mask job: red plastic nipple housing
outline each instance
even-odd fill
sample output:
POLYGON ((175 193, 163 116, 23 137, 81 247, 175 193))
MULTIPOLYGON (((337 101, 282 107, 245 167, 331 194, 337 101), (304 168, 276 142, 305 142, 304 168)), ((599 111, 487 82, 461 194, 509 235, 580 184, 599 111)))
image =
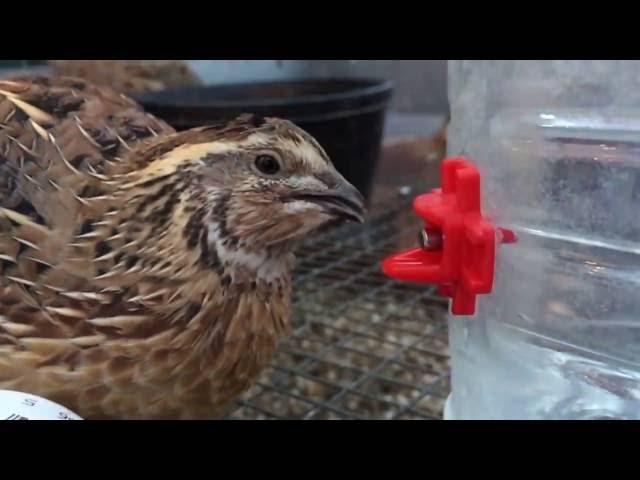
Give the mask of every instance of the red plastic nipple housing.
POLYGON ((476 167, 463 157, 444 160, 442 167, 442 187, 417 197, 414 201, 414 211, 425 221, 425 229, 421 232, 422 246, 393 255, 383 261, 383 271, 387 276, 400 280, 438 285, 438 294, 451 298, 451 314, 456 315, 471 315, 475 313, 477 295, 491 293, 493 285, 496 243, 512 243, 516 241, 514 233, 505 229, 497 228, 487 219, 482 216, 480 193, 481 177, 476 167))

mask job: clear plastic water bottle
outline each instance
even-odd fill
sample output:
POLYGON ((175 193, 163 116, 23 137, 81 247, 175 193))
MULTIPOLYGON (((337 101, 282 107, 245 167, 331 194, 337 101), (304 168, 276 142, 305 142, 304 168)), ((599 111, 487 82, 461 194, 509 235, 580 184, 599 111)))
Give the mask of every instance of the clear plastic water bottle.
POLYGON ((453 61, 449 66, 451 121, 449 128, 448 160, 443 163, 443 189, 417 197, 413 208, 425 221, 426 238, 436 237, 439 242, 396 255, 382 267, 393 278, 439 284, 441 294, 451 297, 450 344, 452 370, 452 391, 444 417, 459 419, 640 419, 640 262, 640 62, 598 61, 453 61), (509 232, 509 248, 502 248, 499 232, 509 232))
POLYGON ((452 373, 452 391, 444 416, 450 419, 640 419, 640 62, 611 61, 451 61, 449 67, 449 92, 452 120, 449 130, 449 156, 464 154, 473 161, 481 173, 483 211, 492 221, 517 233, 518 243, 497 250, 492 293, 478 297, 475 315, 449 318, 452 373))

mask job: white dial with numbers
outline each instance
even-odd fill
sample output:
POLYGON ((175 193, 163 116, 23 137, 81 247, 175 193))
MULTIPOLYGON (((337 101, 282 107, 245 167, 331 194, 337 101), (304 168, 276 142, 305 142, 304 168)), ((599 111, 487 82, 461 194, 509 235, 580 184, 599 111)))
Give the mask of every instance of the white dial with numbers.
POLYGON ((0 420, 83 420, 78 415, 62 406, 41 397, 20 392, 5 390, 0 390, 0 420))

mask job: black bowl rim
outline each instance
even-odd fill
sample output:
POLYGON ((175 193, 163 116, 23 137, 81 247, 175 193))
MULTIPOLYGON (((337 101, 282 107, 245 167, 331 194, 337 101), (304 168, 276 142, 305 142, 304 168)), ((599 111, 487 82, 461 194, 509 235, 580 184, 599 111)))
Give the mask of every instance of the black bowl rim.
POLYGON ((365 97, 369 97, 384 94, 391 94, 394 88, 393 82, 389 80, 359 77, 328 77, 326 78, 307 78, 280 80, 231 83, 167 89, 162 91, 139 94, 132 96, 134 100, 146 106, 160 108, 188 108, 192 109, 231 108, 242 108, 249 109, 254 107, 261 108, 302 105, 320 103, 327 103, 365 97), (285 98, 273 97, 272 98, 243 100, 212 100, 198 104, 188 104, 171 101, 164 101, 163 97, 169 97, 177 93, 193 91, 204 89, 213 90, 220 88, 255 86, 260 85, 288 85, 310 83, 339 83, 339 82, 355 84, 353 88, 343 92, 327 94, 303 95, 285 98))

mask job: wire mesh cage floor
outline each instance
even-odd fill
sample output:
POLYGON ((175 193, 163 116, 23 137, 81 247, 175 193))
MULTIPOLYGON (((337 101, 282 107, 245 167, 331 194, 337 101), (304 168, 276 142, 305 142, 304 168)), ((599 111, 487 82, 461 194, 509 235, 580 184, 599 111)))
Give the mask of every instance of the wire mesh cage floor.
POLYGON ((294 286, 293 333, 280 347, 278 355, 256 385, 227 414, 227 419, 440 419, 449 389, 449 362, 445 302, 429 287, 398 282, 387 278, 380 272, 380 262, 388 254, 414 244, 421 224, 410 214, 412 196, 404 193, 385 201, 383 209, 374 207, 366 225, 345 224, 320 233, 298 249, 294 286))

